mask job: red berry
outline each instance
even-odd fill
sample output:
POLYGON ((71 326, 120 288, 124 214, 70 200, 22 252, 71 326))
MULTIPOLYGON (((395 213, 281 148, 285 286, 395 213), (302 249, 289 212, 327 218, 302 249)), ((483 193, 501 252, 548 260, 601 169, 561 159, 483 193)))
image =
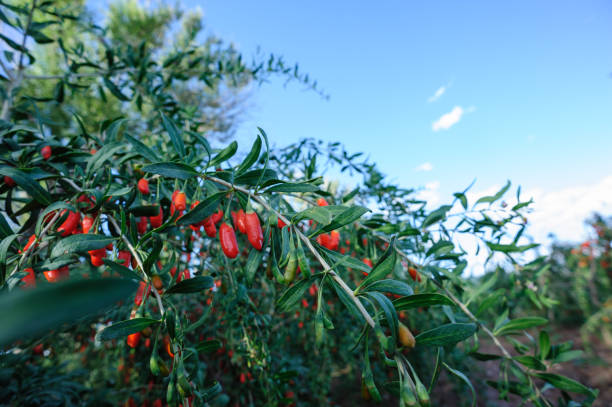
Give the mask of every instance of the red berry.
POLYGON ((137 186, 137 187, 140 193, 144 195, 148 195, 150 193, 149 186, 149 181, 144 178, 142 178, 138 181, 137 186))
POLYGON ((48 160, 51 157, 52 153, 51 147, 47 145, 48 146, 44 146, 41 150, 41 155, 43 156, 44 160, 48 160))
POLYGON ((222 249, 225 255, 229 258, 235 258, 238 254, 239 251, 235 233, 233 229, 225 222, 223 222, 220 227, 219 232, 219 237, 222 249))
POLYGON ((250 212, 245 214, 245 224, 247 236, 249 241, 254 248, 259 251, 262 249, 263 243, 263 234, 260 222, 258 215, 254 212, 250 212))

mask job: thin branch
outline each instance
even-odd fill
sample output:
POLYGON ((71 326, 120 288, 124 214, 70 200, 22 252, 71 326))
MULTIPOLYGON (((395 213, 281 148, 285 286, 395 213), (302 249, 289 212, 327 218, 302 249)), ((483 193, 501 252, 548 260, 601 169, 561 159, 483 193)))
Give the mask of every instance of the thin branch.
MULTIPOLYGON (((365 308, 359 299, 355 295, 353 291, 335 271, 331 270, 331 266, 326 261, 313 246, 309 238, 302 233, 298 228, 294 228, 297 235, 305 244, 321 265, 324 270, 329 270, 327 273, 333 278, 351 299, 355 304, 366 321, 371 327, 375 327, 376 323, 365 308)), ((206 179, 252 196, 252 198, 260 204, 267 210, 274 213, 286 224, 290 224, 291 222, 275 209, 270 206, 266 201, 259 196, 251 193, 249 190, 232 184, 219 178, 209 176, 205 176, 206 179)))

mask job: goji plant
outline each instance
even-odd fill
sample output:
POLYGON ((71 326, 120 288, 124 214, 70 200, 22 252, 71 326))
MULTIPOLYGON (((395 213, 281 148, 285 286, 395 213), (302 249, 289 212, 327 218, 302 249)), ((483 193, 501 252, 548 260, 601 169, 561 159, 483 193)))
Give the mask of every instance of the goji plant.
MULTIPOLYGON (((547 319, 517 314, 492 290, 493 284, 477 284, 467 276, 467 253, 458 242, 466 235, 475 240, 480 250, 498 254, 522 273, 522 255, 536 245, 521 243, 528 201, 521 200, 519 190, 511 206, 499 202, 510 186, 470 203, 465 191, 456 193, 451 202, 432 210, 414 191, 389 183, 376 165, 336 144, 307 139, 289 146, 274 148, 263 128, 255 131, 252 144, 242 155, 226 127, 224 112, 217 110, 220 91, 277 74, 317 89, 305 74, 274 56, 248 64, 238 52, 217 40, 198 43, 193 19, 170 48, 159 49, 155 35, 121 36, 130 26, 102 27, 83 17, 80 3, 34 0, 10 3, 1 0, 0 18, 12 32, 0 35, 6 47, 2 60, 1 162, 0 271, 1 399, 15 405, 115 404, 141 405, 323 405, 336 403, 340 394, 358 394, 364 399, 408 406, 430 406, 442 371, 467 394, 458 403, 475 405, 476 393, 466 355, 477 361, 498 360, 499 378, 489 383, 501 397, 541 406, 591 404, 598 391, 553 372, 553 354, 562 352, 541 329, 547 319), (347 189, 324 176, 329 171, 351 177, 356 188, 347 189), (509 346, 515 335, 525 351, 517 355, 509 346), (493 344, 496 353, 479 353, 481 341, 493 344), (58 62, 47 73, 48 58, 58 62)), ((148 22, 158 21, 144 12, 148 22)))

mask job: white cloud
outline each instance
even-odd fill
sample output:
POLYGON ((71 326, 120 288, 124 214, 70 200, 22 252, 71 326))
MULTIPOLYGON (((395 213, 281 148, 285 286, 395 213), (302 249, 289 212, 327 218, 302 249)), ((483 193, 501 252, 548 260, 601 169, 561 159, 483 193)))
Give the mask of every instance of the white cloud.
POLYGON ((533 236, 537 242, 545 242, 549 233, 554 234, 559 240, 577 242, 588 237, 588 230, 585 226, 585 222, 595 211, 605 215, 612 215, 612 174, 593 184, 569 187, 554 191, 544 192, 540 189, 535 189, 531 191, 525 191, 524 197, 534 197, 533 212, 528 216, 529 224, 528 232, 533 236))
MULTIPOLYGON (((432 125, 432 131, 446 130, 458 123, 465 112, 461 106, 455 106, 450 112, 443 115, 436 121, 432 125)), ((470 111, 474 110, 470 107, 470 111)))
POLYGON ((423 189, 419 190, 416 195, 416 198, 426 201, 429 208, 435 208, 440 201, 440 192, 439 194, 440 182, 438 181, 433 181, 426 184, 423 189))
POLYGON ((415 171, 421 171, 425 172, 433 170, 433 166, 430 162, 426 162, 416 167, 415 171))
POLYGON ((440 98, 445 92, 447 88, 447 86, 441 86, 441 87, 437 89, 435 93, 429 98, 428 99, 428 103, 430 103, 434 102, 440 98))

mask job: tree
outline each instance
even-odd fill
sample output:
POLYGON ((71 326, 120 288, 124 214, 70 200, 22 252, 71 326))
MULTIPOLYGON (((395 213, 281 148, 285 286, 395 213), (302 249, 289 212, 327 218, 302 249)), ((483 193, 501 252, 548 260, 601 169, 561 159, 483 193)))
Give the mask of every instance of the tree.
POLYGON ((468 354, 478 360, 499 360, 500 380, 491 383, 503 399, 512 396, 542 406, 552 406, 543 381, 562 391, 564 401, 572 394, 583 406, 592 403, 598 392, 549 370, 554 347, 542 332, 537 342, 521 344, 534 355, 515 355, 501 339, 546 325, 546 318, 515 315, 507 304, 498 316, 485 312, 497 302, 490 284, 475 284, 465 277, 466 253, 457 243, 457 236, 468 235, 478 239, 482 250, 503 254, 521 270, 519 255, 535 246, 521 244, 526 203, 518 195, 513 206, 498 203, 511 185, 470 205, 465 191, 455 194, 453 202, 431 211, 412 191, 389 183, 375 165, 337 145, 308 139, 280 149, 272 149, 265 131, 259 128, 249 154, 238 158, 235 140, 216 150, 207 141, 220 114, 207 114, 196 93, 205 90, 214 100, 224 86, 281 74, 313 87, 307 76, 275 57, 245 65, 240 54, 218 42, 199 44, 189 34, 198 24, 192 19, 169 53, 149 35, 152 22, 169 21, 171 13, 139 12, 135 2, 119 4, 107 30, 84 19, 79 3, 35 2, 3 5, 1 19, 21 36, 16 39, 3 34, 2 39, 12 51, 5 53, 2 122, 0 247, 2 368, 7 372, 0 395, 14 405, 147 403, 192 404, 327 405, 336 391, 358 393, 350 379, 331 386, 334 373, 359 378, 364 399, 395 401, 401 405, 428 405, 442 369, 472 391, 462 402, 472 405, 476 395, 470 376, 460 370, 468 354), (358 179, 358 187, 350 191, 327 184, 321 175, 330 165, 358 179), (58 71, 50 73, 37 68, 36 54, 62 56, 58 71), (480 340, 494 343, 497 354, 478 353, 480 340), (60 34, 72 24, 79 37, 68 39, 60 34), (60 389, 52 385, 60 378, 68 384, 60 389), (125 30, 135 19, 134 30, 125 30))

